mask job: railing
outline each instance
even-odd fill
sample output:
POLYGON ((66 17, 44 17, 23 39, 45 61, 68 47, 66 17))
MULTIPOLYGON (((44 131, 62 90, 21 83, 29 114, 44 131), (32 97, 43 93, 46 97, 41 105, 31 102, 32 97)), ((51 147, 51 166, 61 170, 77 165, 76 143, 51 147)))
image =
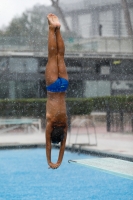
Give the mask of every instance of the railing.
POLYGON ((0 37, 0 51, 13 51, 24 52, 29 51, 27 52, 42 51, 47 51, 47 42, 46 38, 39 38, 23 37, 0 37))
POLYGON ((113 132, 129 132, 129 133, 133 132, 133 113, 131 112, 125 112, 121 110, 122 111, 114 111, 110 112, 108 109, 107 116, 107 131, 110 132, 110 131, 113 132))
POLYGON ((115 53, 133 53, 133 38, 126 37, 124 38, 105 37, 104 37, 95 37, 97 38, 82 39, 76 40, 70 43, 71 42, 66 41, 66 45, 67 49, 76 50, 76 49, 81 51, 88 52, 88 51, 91 52, 115 53))
MULTIPOLYGON (((127 53, 132 54, 133 52, 133 38, 125 37, 118 38, 116 37, 96 37, 94 38, 83 39, 79 38, 65 38, 66 51, 69 52, 88 52, 109 53, 127 53)), ((47 39, 45 38, 36 38, 36 39, 24 37, 0 37, 0 50, 1 52, 10 51, 17 51, 22 52, 26 51, 35 52, 47 52, 47 39)))

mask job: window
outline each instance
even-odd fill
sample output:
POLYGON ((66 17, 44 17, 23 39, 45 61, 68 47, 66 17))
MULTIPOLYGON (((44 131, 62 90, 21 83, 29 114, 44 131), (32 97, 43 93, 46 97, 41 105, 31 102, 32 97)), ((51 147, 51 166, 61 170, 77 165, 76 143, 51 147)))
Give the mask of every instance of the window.
POLYGON ((1 75, 7 70, 8 66, 8 59, 6 58, 0 58, 0 75, 1 75))
POLYGON ((9 97, 9 83, 6 81, 2 81, 4 82, 0 82, 0 99, 10 98, 9 97))
POLYGON ((17 58, 13 57, 15 58, 10 58, 9 63, 9 69, 11 73, 15 73, 13 72, 20 73, 37 73, 38 67, 38 63, 37 59, 33 58, 17 58))
POLYGON ((15 98, 36 98, 38 93, 38 86, 37 82, 29 81, 31 82, 25 81, 17 81, 15 84, 15 98))
POLYGON ((112 73, 122 75, 133 75, 133 61, 131 60, 115 60, 113 61, 112 62, 112 73))
POLYGON ((90 97, 105 96, 110 96, 110 81, 85 81, 85 87, 84 96, 86 97, 90 97))
POLYGON ((112 89, 115 90, 133 90, 133 81, 113 81, 112 84, 112 89))

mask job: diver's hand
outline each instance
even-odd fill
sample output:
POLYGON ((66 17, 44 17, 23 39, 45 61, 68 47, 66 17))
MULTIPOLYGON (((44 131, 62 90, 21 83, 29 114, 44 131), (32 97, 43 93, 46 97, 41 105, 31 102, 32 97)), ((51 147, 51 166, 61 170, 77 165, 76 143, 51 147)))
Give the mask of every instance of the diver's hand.
POLYGON ((51 162, 49 164, 49 168, 56 169, 60 166, 60 163, 56 162, 58 163, 55 164, 51 162))

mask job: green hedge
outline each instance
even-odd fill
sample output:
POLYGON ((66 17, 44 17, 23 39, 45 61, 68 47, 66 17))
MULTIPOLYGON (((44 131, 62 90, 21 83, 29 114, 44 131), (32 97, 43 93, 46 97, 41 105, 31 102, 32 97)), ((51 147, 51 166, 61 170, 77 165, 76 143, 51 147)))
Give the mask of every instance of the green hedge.
MULTIPOLYGON (((133 96, 110 96, 112 97, 107 97, 87 98, 70 98, 66 99, 68 112, 72 115, 78 115, 89 114, 93 111, 106 111, 108 107, 111 110, 121 110, 129 112, 133 112, 133 96)), ((0 116, 7 117, 16 117, 18 118, 22 116, 25 117, 29 117, 27 116, 33 117, 44 118, 46 114, 46 99, 23 99, 9 100, 5 99, 7 100, 0 100, 0 116)))
POLYGON ((28 117, 29 116, 41 118, 39 117, 45 117, 45 111, 46 99, 17 99, 15 100, 0 100, 0 116, 7 117, 18 117, 18 118, 22 116, 24 117, 28 117))
POLYGON ((107 111, 105 110, 110 109, 112 111, 118 111, 122 110, 126 112, 133 112, 133 96, 111 96, 107 97, 102 97, 94 98, 92 99, 93 103, 93 110, 96 111, 94 110, 101 111, 107 111))
MULTIPOLYGON (((18 117, 18 118, 22 116, 25 117, 31 116, 36 117, 45 117, 46 113, 46 99, 18 99, 16 100, 0 100, 0 116, 9 117, 18 117)), ((88 99, 67 99, 67 108, 68 112, 72 115, 76 115, 89 114, 92 110, 92 106, 89 102, 88 99)))

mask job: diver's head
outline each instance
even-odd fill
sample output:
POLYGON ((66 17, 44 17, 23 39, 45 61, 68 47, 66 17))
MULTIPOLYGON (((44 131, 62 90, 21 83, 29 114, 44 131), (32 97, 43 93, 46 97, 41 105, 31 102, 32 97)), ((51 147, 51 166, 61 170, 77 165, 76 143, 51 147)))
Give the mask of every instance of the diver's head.
POLYGON ((54 127, 52 132, 51 133, 51 142, 55 144, 57 144, 63 140, 64 138, 64 127, 54 127))

